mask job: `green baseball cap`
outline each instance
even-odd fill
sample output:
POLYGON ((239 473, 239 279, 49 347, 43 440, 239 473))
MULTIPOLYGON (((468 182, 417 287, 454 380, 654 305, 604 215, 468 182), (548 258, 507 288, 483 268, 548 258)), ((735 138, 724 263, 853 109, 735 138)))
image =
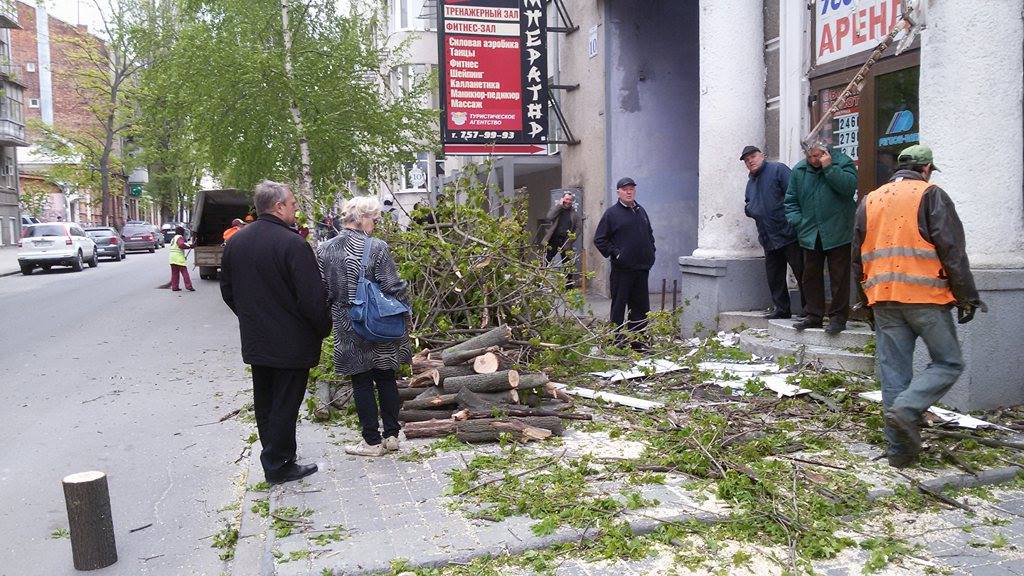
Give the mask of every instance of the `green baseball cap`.
POLYGON ((927 146, 919 144, 905 148, 898 154, 898 163, 911 163, 917 165, 931 164, 934 171, 939 171, 939 169, 934 163, 932 150, 927 146))

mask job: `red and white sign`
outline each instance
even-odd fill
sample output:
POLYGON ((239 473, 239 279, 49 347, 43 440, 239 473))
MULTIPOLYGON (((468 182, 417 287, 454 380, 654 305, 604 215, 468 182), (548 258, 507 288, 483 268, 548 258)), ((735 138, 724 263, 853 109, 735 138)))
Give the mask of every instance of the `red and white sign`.
POLYGON ((845 58, 876 47, 900 20, 902 16, 902 0, 816 0, 815 27, 815 62, 819 65, 845 58))
POLYGON ((548 136, 547 105, 546 22, 544 0, 439 0, 441 7, 438 24, 441 97, 441 126, 445 154, 545 154, 548 136))

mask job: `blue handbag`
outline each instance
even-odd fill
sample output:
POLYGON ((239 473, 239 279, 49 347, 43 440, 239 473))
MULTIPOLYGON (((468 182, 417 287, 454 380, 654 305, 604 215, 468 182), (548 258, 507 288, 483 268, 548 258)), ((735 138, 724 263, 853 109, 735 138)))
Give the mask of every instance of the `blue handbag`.
POLYGON ((356 289, 355 299, 351 302, 349 312, 354 331, 364 340, 372 342, 387 342, 404 338, 406 331, 406 315, 410 310, 407 306, 398 300, 383 293, 378 284, 367 277, 370 252, 373 239, 368 237, 365 243, 361 261, 361 270, 356 289))

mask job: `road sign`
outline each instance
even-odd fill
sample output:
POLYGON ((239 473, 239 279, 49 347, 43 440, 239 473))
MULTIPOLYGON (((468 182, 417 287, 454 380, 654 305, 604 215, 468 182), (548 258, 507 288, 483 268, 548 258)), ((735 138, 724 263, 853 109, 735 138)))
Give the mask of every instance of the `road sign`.
POLYGON ((453 155, 502 154, 545 154, 548 137, 548 98, 545 3, 541 0, 441 0, 438 15, 442 137, 445 153, 453 155))

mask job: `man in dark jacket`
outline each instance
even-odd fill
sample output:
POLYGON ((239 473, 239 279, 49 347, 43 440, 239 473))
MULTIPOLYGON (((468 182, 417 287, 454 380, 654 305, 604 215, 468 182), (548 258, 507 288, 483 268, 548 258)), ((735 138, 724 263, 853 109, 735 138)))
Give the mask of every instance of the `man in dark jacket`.
POLYGON ((549 264, 553 261, 556 254, 561 253, 563 267, 566 271, 566 288, 572 288, 575 284, 575 262, 570 262, 569 254, 573 247, 573 241, 570 236, 574 239, 580 228, 581 218, 575 204, 575 196, 571 191, 566 191, 559 200, 549 211, 546 217, 548 224, 541 244, 546 247, 545 259, 549 264))
POLYGON ((802 294, 806 303, 805 319, 794 324, 795 329, 821 328, 826 311, 825 306, 824 268, 827 261, 831 292, 831 300, 827 313, 830 322, 825 332, 834 336, 845 329, 849 313, 850 291, 850 264, 854 214, 856 207, 857 170, 851 158, 838 150, 831 150, 823 143, 810 143, 805 148, 806 157, 793 168, 784 202, 786 219, 796 227, 799 244, 804 250, 804 268, 802 286, 802 294))
POLYGON ((745 193, 745 214, 754 220, 758 231, 758 239, 765 252, 765 265, 768 284, 775 308, 765 316, 770 319, 791 319, 791 304, 787 279, 787 263, 793 270, 799 286, 802 281, 803 265, 803 255, 797 242, 795 230, 786 219, 783 203, 790 176, 790 169, 783 163, 766 161, 764 154, 756 146, 745 146, 740 157, 748 170, 749 178, 745 193))
POLYGON ((239 319, 243 362, 251 366, 255 415, 262 448, 261 461, 267 481, 272 484, 296 480, 316 472, 316 464, 300 465, 296 463, 296 419, 305 392, 309 370, 319 363, 322 339, 330 333, 331 323, 325 284, 312 249, 293 227, 297 205, 293 194, 286 185, 264 180, 256 186, 253 196, 259 219, 237 233, 224 248, 220 277, 222 297, 239 319))
MULTIPOLYGON (((617 182, 617 202, 606 210, 599 222, 595 233, 594 244, 603 256, 611 260, 611 269, 609 282, 611 295, 610 321, 619 327, 623 325, 628 307, 629 330, 639 332, 645 327, 647 314, 650 310, 648 282, 649 272, 655 260, 655 245, 653 232, 647 212, 636 202, 636 184, 633 179, 626 177, 617 182)), ((634 347, 643 347, 638 343, 633 342, 634 347)))
POLYGON ((977 309, 987 310, 976 289, 967 254, 964 231, 952 201, 942 189, 927 183, 935 168, 931 149, 922 144, 903 149, 898 156, 899 169, 888 183, 865 197, 857 210, 854 231, 853 271, 857 278, 860 304, 869 306, 876 334, 878 373, 881 383, 889 464, 901 468, 912 464, 921 450, 919 423, 924 412, 950 389, 965 366, 950 311, 956 305, 960 324, 972 320, 977 309), (915 376, 913 363, 915 344, 919 336, 927 345, 931 362, 915 376), (913 221, 917 226, 904 226, 913 221))

